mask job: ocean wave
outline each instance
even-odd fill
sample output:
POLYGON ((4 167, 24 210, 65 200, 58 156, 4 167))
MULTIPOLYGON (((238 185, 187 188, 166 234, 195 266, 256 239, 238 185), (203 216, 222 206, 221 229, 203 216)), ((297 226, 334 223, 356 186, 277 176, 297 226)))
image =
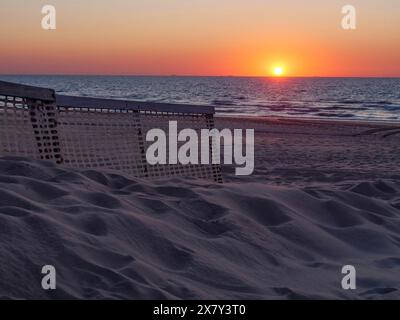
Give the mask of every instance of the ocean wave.
POLYGON ((345 113, 347 114, 333 113, 329 113, 319 112, 321 113, 316 113, 317 116, 322 117, 333 117, 344 118, 348 118, 355 117, 355 115, 353 114, 345 113))
POLYGON ((236 105, 235 102, 234 102, 230 100, 214 100, 213 99, 212 104, 217 105, 228 105, 226 106, 236 105))
POLYGON ((384 119, 388 120, 397 119, 400 115, 400 79, 297 79, 282 83, 274 81, 269 83, 269 79, 249 78, 242 78, 150 77, 107 77, 97 76, 93 77, 77 76, 1 76, 0 80, 52 88, 58 93, 77 96, 96 97, 144 101, 179 103, 198 105, 210 105, 218 107, 218 112, 223 113, 232 112, 245 115, 263 115, 267 114, 276 115, 291 112, 308 115, 326 117, 326 113, 331 117, 343 118, 343 114, 351 114, 360 119, 384 119), (234 110, 226 110, 234 107, 234 110))

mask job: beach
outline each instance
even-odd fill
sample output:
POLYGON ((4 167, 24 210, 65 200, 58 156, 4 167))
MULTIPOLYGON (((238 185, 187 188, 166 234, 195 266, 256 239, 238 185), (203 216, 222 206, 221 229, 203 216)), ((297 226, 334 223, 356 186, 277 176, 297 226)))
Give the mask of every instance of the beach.
POLYGON ((105 170, 80 170, 25 158, 0 157, 0 297, 7 299, 55 299, 72 298, 101 299, 400 299, 400 127, 397 123, 336 120, 314 120, 272 117, 249 117, 245 118, 217 117, 215 123, 217 128, 255 128, 255 172, 249 177, 236 177, 232 166, 223 166, 223 184, 194 179, 176 178, 148 181, 105 170), (42 265, 54 265, 57 270, 57 290, 45 291, 40 287, 42 265), (353 265, 357 271, 357 290, 343 290, 341 284, 344 265, 353 265))
MULTIPOLYGON (((400 147, 400 124, 395 122, 381 121, 369 121, 296 119, 273 117, 264 118, 260 117, 248 117, 242 118, 218 117, 216 121, 216 128, 255 128, 255 171, 249 179, 270 183, 299 186, 309 186, 313 184, 343 184, 356 182, 361 179, 400 179, 399 167, 400 147)), ((236 180, 229 169, 227 169, 228 179, 236 180)), ((240 181, 246 178, 240 177, 240 181)))

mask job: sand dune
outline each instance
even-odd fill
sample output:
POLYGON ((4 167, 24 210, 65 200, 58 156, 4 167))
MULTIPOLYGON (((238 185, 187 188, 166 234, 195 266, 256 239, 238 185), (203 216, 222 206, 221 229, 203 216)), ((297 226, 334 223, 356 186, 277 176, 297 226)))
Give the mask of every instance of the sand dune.
POLYGON ((117 174, 90 170, 74 170, 21 158, 0 158, 0 298, 177 299, 220 299, 373 298, 400 298, 400 183, 394 179, 362 181, 335 188, 313 187, 275 186, 259 182, 228 182, 221 185, 192 180, 176 179, 151 183, 135 179, 129 179, 117 174), (347 264, 355 265, 358 273, 357 290, 349 292, 341 289, 341 267, 347 264), (49 263, 57 268, 57 290, 48 292, 41 289, 41 267, 49 263))

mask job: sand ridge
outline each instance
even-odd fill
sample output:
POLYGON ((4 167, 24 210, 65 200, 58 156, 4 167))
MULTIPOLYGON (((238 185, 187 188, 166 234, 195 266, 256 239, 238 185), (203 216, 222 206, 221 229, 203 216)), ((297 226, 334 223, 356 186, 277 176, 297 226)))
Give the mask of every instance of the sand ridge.
POLYGON ((400 182, 395 180, 360 181, 350 186, 340 186, 336 188, 279 186, 261 181, 243 182, 227 182, 222 185, 182 178, 153 182, 127 178, 115 173, 91 170, 75 170, 39 161, 9 157, 0 159, 0 293, 1 298, 43 299, 54 298, 121 299, 238 299, 357 298, 400 298, 400 235, 400 182), (358 289, 352 292, 341 290, 341 267, 346 264, 356 265, 358 274, 358 289), (41 266, 52 263, 57 269, 57 291, 45 291, 40 288, 41 266))

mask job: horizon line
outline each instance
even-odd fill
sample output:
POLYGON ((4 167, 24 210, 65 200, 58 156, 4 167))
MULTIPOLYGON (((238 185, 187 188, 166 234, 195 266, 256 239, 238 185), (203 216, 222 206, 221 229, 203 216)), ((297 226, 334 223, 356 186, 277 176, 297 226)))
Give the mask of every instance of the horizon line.
POLYGON ((220 78, 271 78, 275 79, 296 78, 355 78, 400 78, 400 75, 388 76, 380 76, 376 75, 362 76, 357 75, 353 76, 342 76, 338 75, 332 76, 282 76, 264 75, 266 76, 258 75, 201 75, 179 74, 78 74, 80 73, 74 74, 64 74, 60 73, 40 74, 32 73, 26 74, 13 73, 9 74, 0 74, 0 76, 69 76, 73 77, 76 76, 99 77, 101 76, 106 77, 187 77, 220 78))

